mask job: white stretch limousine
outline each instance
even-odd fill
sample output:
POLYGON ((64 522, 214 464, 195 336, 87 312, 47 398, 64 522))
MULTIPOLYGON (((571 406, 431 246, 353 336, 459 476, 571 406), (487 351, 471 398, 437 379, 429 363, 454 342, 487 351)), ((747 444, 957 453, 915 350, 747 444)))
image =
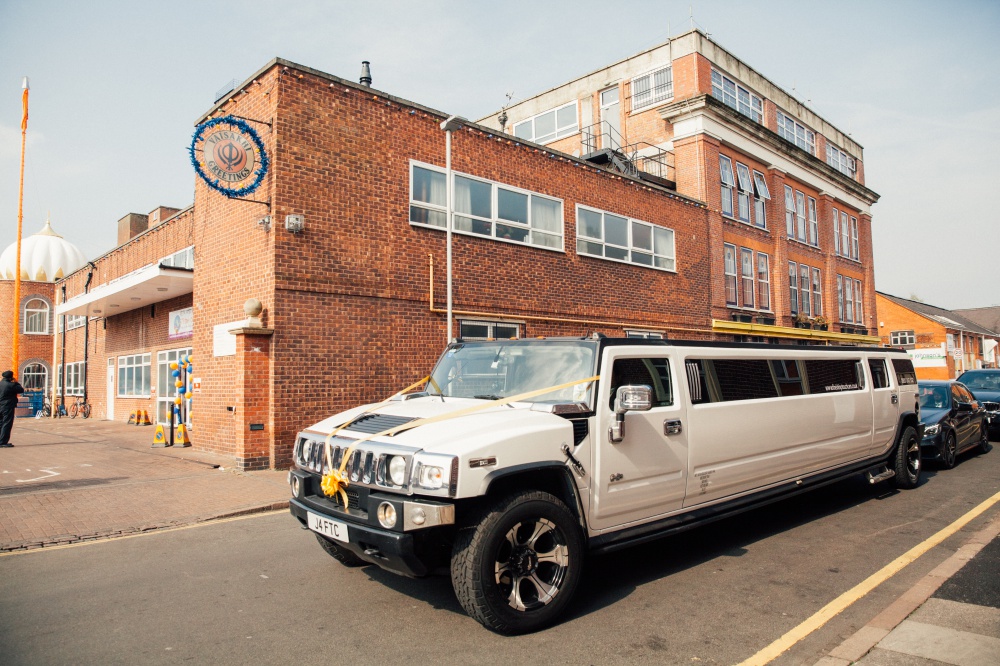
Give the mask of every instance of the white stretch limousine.
POLYGON ((913 365, 903 349, 778 346, 724 343, 595 338, 457 342, 448 346, 422 390, 343 412, 302 431, 295 442, 291 511, 333 557, 347 565, 373 564, 411 577, 449 571, 460 603, 478 621, 501 634, 532 631, 554 621, 573 596, 586 551, 606 551, 654 539, 859 473, 909 489, 919 484, 921 436, 913 365))

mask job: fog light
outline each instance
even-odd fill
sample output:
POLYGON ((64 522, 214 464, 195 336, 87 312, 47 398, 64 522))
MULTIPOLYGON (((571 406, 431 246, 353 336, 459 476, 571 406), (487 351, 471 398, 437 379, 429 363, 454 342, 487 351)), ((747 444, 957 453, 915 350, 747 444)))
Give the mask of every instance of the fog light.
POLYGON ((390 502, 382 502, 379 506, 377 512, 378 519, 381 525, 386 528, 389 529, 393 528, 396 524, 397 517, 395 508, 390 502))
POLYGON ((298 498, 300 495, 300 479, 297 475, 289 474, 289 481, 291 488, 292 496, 298 498))
POLYGON ((421 507, 417 507, 412 510, 411 515, 411 522, 415 525, 423 525, 426 521, 426 513, 421 507))

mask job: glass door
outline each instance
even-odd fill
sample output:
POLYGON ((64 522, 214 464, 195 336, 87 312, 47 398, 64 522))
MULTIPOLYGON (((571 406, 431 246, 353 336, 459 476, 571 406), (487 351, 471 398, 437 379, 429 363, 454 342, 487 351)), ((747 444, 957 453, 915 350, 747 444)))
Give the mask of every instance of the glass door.
MULTIPOLYGON (((157 353, 157 405, 156 422, 165 426, 169 425, 177 391, 176 382, 178 378, 174 378, 171 364, 184 357, 192 354, 193 348, 184 348, 175 350, 162 351, 157 353)), ((189 427, 189 400, 182 400, 181 407, 181 421, 189 427)), ((187 378, 182 368, 179 379, 186 384, 187 378)))

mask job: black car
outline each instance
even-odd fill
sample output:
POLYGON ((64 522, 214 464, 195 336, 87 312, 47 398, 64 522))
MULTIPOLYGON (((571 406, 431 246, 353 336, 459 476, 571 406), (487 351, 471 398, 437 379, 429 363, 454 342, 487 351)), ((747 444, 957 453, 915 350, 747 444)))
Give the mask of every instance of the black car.
POLYGON ((921 458, 939 461, 942 466, 949 469, 955 466, 957 455, 968 449, 975 448, 982 453, 988 452, 990 448, 986 411, 963 384, 956 381, 936 381, 927 380, 918 382, 920 411, 920 418, 925 427, 921 448, 921 458))
POLYGON ((995 440, 1000 438, 1000 369, 978 369, 964 372, 957 380, 964 384, 983 405, 987 412, 989 423, 989 431, 991 439, 995 440))

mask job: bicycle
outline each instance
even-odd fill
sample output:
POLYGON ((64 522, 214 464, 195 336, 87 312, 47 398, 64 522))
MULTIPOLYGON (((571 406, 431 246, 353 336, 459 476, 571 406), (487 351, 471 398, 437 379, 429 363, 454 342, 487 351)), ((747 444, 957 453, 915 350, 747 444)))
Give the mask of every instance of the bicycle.
MULTIPOLYGON (((48 418, 52 416, 52 405, 50 400, 46 397, 43 403, 43 407, 40 411, 42 417, 48 418)), ((67 412, 63 404, 59 404, 55 415, 58 417, 66 416, 67 412)))
POLYGON ((71 419, 75 419, 78 414, 82 414, 83 418, 86 419, 90 417, 91 413, 91 407, 81 396, 71 403, 69 410, 69 415, 71 419))

